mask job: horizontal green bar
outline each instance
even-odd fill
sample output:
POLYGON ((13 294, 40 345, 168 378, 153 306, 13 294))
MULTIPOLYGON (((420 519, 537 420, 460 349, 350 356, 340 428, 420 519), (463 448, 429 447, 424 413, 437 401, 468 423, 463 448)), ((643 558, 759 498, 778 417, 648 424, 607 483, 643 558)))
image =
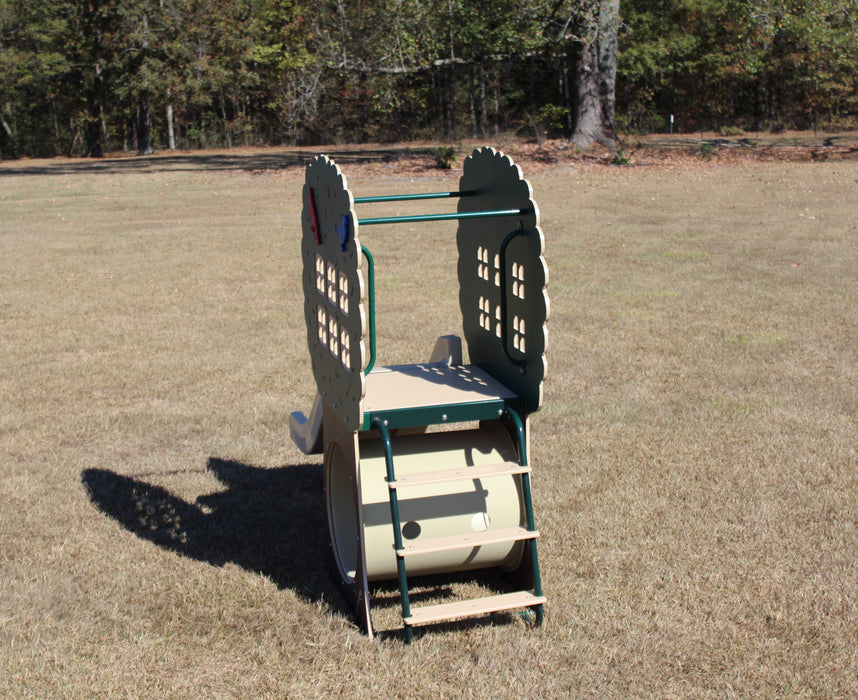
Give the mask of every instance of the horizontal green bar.
POLYGON ((371 196, 354 198, 354 204, 418 200, 437 199, 472 196, 478 193, 474 191, 462 191, 460 192, 444 192, 392 195, 371 196))
POLYGON ((496 420, 503 412, 506 403, 501 399, 491 399, 486 401, 460 404, 450 404, 434 406, 424 406, 412 408, 375 411, 364 414, 364 423, 362 430, 371 430, 374 419, 380 419, 387 428, 400 428, 484 420, 496 420))
POLYGON ((441 214, 415 215, 361 219, 357 223, 362 226, 368 225, 402 223, 447 220, 452 220, 486 218, 510 216, 519 216, 526 215, 532 211, 528 209, 509 209, 507 210, 492 210, 480 212, 472 212, 441 214))

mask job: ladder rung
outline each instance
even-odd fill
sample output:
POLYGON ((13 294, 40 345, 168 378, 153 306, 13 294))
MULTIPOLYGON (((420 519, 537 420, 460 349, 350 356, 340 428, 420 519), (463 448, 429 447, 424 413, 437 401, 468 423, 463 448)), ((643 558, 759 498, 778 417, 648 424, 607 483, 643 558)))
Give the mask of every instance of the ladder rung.
POLYGON ((393 489, 408 486, 414 486, 460 480, 470 480, 495 476, 529 473, 531 467, 513 462, 505 462, 503 463, 465 467, 449 470, 411 474, 398 475, 394 481, 388 483, 389 488, 393 489))
POLYGON ((412 609, 410 617, 404 618, 405 625, 414 626, 434 623, 459 618, 491 613, 510 609, 535 606, 547 602, 545 597, 535 595, 533 591, 521 591, 512 593, 460 601, 412 609))
POLYGON ((539 531, 529 531, 524 527, 510 528, 469 533, 465 535, 455 535, 405 543, 402 549, 397 550, 397 554, 405 557, 413 555, 460 549, 471 548, 487 545, 531 539, 539 536, 539 531))

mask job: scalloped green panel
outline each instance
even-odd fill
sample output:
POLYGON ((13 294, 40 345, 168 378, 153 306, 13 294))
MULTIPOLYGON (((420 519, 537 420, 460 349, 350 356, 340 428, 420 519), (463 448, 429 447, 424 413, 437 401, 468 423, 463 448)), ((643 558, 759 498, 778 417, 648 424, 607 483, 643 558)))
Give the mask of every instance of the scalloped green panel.
POLYGON ((471 363, 478 365, 525 399, 528 413, 537 410, 542 402, 543 379, 546 371, 547 321, 549 314, 549 301, 546 289, 548 272, 544 257, 544 237, 539 225, 539 211, 533 199, 531 186, 509 157, 491 148, 477 149, 465 160, 459 190, 476 194, 459 198, 458 212, 518 209, 527 211, 522 215, 494 218, 460 220, 457 232, 459 296, 465 338, 471 363), (501 288, 501 244, 513 231, 521 231, 508 242, 505 258, 505 288, 501 288), (505 294, 506 318, 502 318, 502 298, 505 294))
POLYGON ((362 257, 352 196, 345 177, 338 166, 326 156, 317 156, 307 165, 303 193, 301 254, 303 262, 302 281, 305 301, 304 305, 308 344, 314 376, 319 393, 345 425, 358 431, 363 418, 363 399, 365 392, 364 368, 367 360, 366 340, 365 287, 360 268, 362 257))

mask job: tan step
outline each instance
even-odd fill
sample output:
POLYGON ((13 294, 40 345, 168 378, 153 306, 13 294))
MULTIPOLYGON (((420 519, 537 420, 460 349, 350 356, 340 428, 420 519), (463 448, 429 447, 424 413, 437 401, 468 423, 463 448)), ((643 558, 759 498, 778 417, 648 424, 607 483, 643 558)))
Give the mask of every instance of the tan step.
POLYGON ((410 617, 404 618, 405 625, 414 626, 434 623, 506 610, 534 606, 547 602, 545 597, 535 595, 533 591, 520 591, 516 592, 481 598, 460 601, 412 609, 410 617))
POLYGON ((449 470, 401 475, 397 476, 395 481, 388 483, 390 488, 397 488, 409 486, 414 486, 460 480, 470 480, 495 476, 530 473, 530 467, 513 462, 504 462, 504 463, 465 467, 449 470))
POLYGON ((524 526, 478 532, 472 532, 465 535, 455 535, 405 543, 402 549, 397 550, 397 554, 405 557, 415 555, 459 549, 473 548, 481 546, 537 538, 539 535, 538 531, 528 531, 524 526))

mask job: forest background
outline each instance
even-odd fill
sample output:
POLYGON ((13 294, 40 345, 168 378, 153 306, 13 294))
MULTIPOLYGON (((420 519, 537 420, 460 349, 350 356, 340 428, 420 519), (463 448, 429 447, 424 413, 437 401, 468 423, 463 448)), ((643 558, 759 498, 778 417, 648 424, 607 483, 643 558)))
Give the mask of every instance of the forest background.
POLYGON ((289 144, 301 145, 490 137, 509 132, 532 138, 563 137, 582 145, 613 142, 618 132, 719 131, 854 128, 858 122, 858 0, 312 0, 0 0, 0 157, 76 154, 94 156, 117 150, 151 153, 153 147, 190 149, 289 144))

